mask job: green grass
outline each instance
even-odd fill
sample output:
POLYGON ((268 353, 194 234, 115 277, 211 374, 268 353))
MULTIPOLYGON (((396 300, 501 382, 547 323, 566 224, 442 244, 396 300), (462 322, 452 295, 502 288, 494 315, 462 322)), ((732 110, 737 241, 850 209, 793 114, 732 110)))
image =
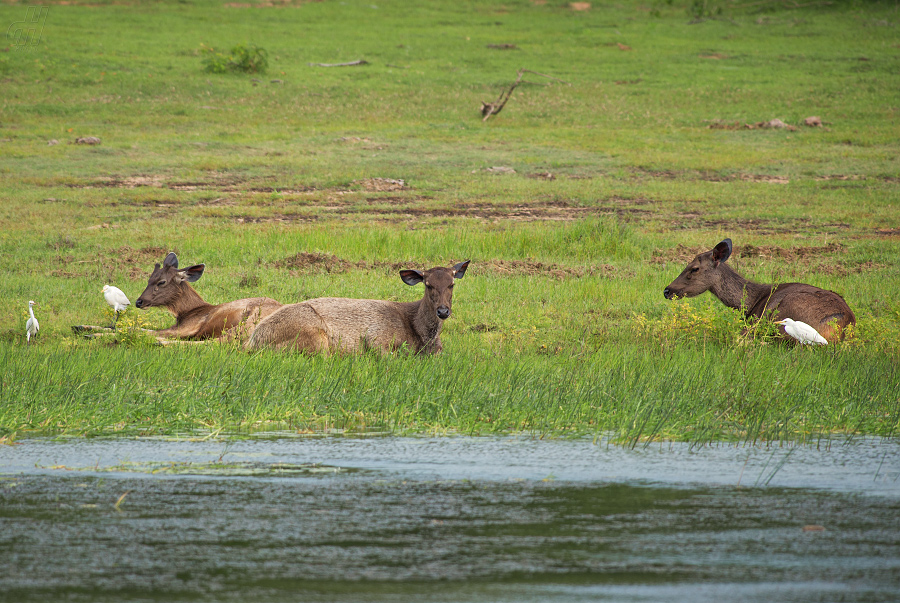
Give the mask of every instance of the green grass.
MULTIPOLYGON (((521 431, 545 435, 615 433, 623 443, 655 439, 809 440, 834 431, 895 437, 900 419, 900 300, 900 166, 898 8, 889 2, 810 4, 709 2, 717 17, 695 22, 686 3, 624 2, 574 12, 564 3, 522 1, 504 3, 328 2, 240 8, 206 1, 52 5, 39 44, 0 52, 0 255, 7 265, 0 278, 0 434, 219 431, 285 428, 483 433, 521 431), (472 259, 443 335, 445 353, 439 358, 251 355, 217 344, 160 350, 133 336, 111 345, 75 338, 69 326, 111 320, 99 290, 108 281, 136 299, 153 265, 172 249, 184 264, 207 263, 198 291, 211 302, 263 295, 289 302, 326 295, 411 301, 422 294, 399 280, 395 266, 424 267, 472 259), (728 236, 735 241, 734 267, 756 281, 804 281, 840 292, 859 316, 856 339, 824 350, 795 349, 741 336, 742 323, 708 295, 673 306, 661 294, 692 254, 728 236), (202 49, 254 44, 268 52, 266 75, 204 73, 202 49), (482 123, 479 103, 496 99, 524 67, 564 81, 528 75, 500 114, 482 123), (42 328, 36 345, 23 344, 27 300, 35 299, 42 328), (777 117, 797 129, 713 129, 710 124, 755 124, 777 117), (284 265, 300 251, 336 258, 331 265, 284 265), (372 178, 404 179, 406 188, 385 191, 372 178), (308 65, 358 60, 368 65, 333 69, 308 65), (821 129, 798 125, 812 114, 826 122, 821 129), (99 136, 99 146, 74 145, 79 136, 99 136), (488 173, 492 166, 512 167, 514 174, 488 173), (516 44, 512 50, 490 49, 488 44, 516 44)), ((23 20, 28 3, 0 5, 0 23, 23 20)), ((173 322, 165 312, 151 309, 139 318, 160 329, 173 322)))

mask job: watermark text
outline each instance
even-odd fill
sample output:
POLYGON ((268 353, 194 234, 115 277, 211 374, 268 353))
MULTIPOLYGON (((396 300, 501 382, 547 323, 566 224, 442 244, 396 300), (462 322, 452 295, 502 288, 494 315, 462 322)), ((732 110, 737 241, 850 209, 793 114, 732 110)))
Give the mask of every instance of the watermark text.
POLYGON ((24 20, 13 22, 8 28, 6 34, 6 40, 15 50, 22 50, 36 46, 40 43, 44 27, 49 11, 49 6, 29 6, 24 20))

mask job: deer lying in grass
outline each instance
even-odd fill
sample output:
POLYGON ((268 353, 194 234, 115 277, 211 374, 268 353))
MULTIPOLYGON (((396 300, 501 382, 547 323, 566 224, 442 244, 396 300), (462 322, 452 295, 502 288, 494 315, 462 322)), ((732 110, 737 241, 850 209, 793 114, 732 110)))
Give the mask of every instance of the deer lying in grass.
POLYGON ((417 270, 400 270, 402 282, 412 286, 424 282, 425 288, 424 296, 419 301, 406 303, 368 299, 318 298, 284 306, 264 319, 257 325, 245 347, 248 351, 266 347, 294 349, 307 352, 334 351, 356 352, 367 349, 389 352, 407 345, 411 352, 436 354, 442 350, 440 335, 443 322, 450 316, 454 281, 463 277, 470 261, 464 261, 451 268, 437 267, 422 272, 417 270))
POLYGON ((157 306, 166 307, 176 318, 176 323, 173 327, 153 332, 158 336, 166 338, 191 339, 206 339, 220 337, 225 331, 227 336, 240 336, 233 331, 240 326, 241 333, 249 333, 257 322, 279 309, 283 305, 273 299, 263 297, 242 299, 218 305, 206 303, 189 283, 197 281, 203 274, 206 265, 200 264, 179 270, 177 254, 170 252, 161 265, 157 263, 148 280, 148 286, 136 301, 135 306, 141 309, 157 306))
MULTIPOLYGON (((728 307, 744 309, 746 315, 775 321, 786 318, 807 323, 826 339, 842 338, 845 329, 856 322, 855 315, 841 296, 834 292, 804 283, 762 284, 751 281, 741 276, 725 263, 732 251, 732 241, 726 238, 709 251, 696 256, 670 285, 664 289, 664 296, 668 299, 697 296, 706 291, 710 291, 728 307)), ((782 335, 786 337, 782 328, 782 335)))

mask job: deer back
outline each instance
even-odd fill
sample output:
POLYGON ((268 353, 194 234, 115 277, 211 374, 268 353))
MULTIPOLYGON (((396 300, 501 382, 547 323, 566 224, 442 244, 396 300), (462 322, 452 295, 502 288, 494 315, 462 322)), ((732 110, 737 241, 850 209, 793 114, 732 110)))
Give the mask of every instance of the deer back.
POLYGON ((405 344, 413 351, 440 352, 441 345, 439 337, 443 321, 451 315, 453 281, 464 276, 468 261, 449 269, 441 267, 422 272, 414 270, 401 270, 401 278, 408 286, 425 282, 425 293, 420 301, 403 303, 382 300, 339 298, 319 298, 285 306, 260 322, 247 344, 247 349, 257 349, 261 347, 292 348, 307 351, 337 350, 352 352, 373 348, 385 352, 401 348, 405 344))
POLYGON ((774 321, 789 318, 809 324, 827 340, 842 338, 845 329, 856 322, 855 315, 843 298, 835 292, 804 283, 785 283, 774 287, 770 296, 763 297, 757 300, 754 306, 747 310, 748 315, 768 318, 774 321))

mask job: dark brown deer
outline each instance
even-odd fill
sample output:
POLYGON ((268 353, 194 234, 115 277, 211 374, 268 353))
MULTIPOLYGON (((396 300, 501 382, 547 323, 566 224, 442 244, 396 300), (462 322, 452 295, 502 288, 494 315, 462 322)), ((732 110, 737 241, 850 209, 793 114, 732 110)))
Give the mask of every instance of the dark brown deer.
POLYGON ((663 290, 666 299, 693 297, 709 291, 727 306, 733 308, 742 308, 747 316, 753 316, 774 321, 787 318, 806 323, 828 340, 835 337, 842 338, 846 328, 856 323, 855 315, 841 296, 834 292, 803 283, 764 284, 753 282, 741 276, 725 263, 732 251, 732 242, 727 237, 710 251, 697 255, 671 284, 663 290))
POLYGON ((166 307, 176 318, 176 325, 154 333, 165 338, 194 339, 206 339, 220 337, 225 331, 227 335, 237 334, 233 330, 240 327, 240 333, 249 333, 257 322, 283 306, 273 299, 263 297, 242 299, 218 305, 206 303, 189 283, 197 281, 203 274, 206 265, 201 264, 179 269, 177 254, 169 252, 161 265, 157 263, 148 280, 148 286, 136 301, 135 306, 141 309, 157 306, 166 307))
POLYGON ((400 277, 408 286, 424 282, 425 290, 423 298, 416 302, 397 302, 365 299, 319 298, 284 306, 258 323, 245 347, 248 351, 266 347, 295 349, 306 352, 336 351, 353 352, 369 349, 375 349, 385 353, 407 346, 411 352, 437 354, 442 350, 440 334, 444 320, 450 316, 454 281, 463 277, 470 261, 464 261, 451 268, 437 267, 425 271, 401 270, 400 277))

